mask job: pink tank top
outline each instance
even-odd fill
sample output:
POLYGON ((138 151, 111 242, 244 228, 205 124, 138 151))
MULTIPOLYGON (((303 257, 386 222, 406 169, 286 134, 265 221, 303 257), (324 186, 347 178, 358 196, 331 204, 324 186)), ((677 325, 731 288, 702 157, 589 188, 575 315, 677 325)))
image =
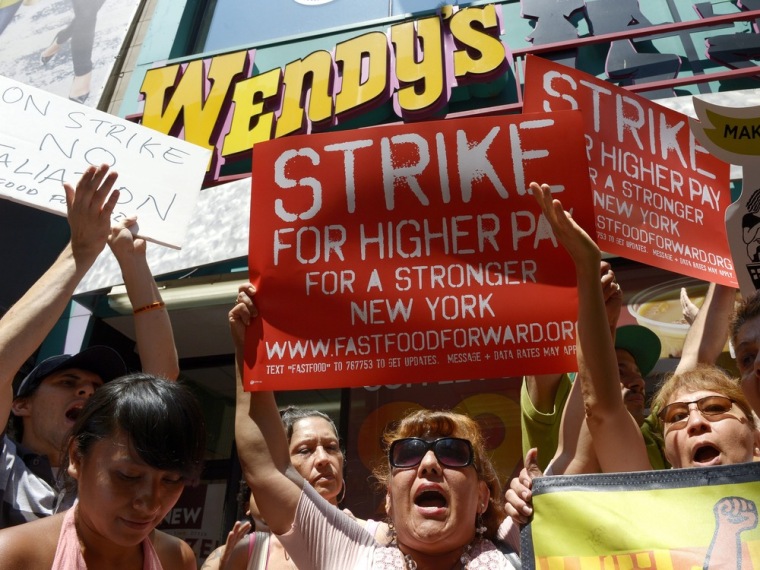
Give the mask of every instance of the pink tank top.
MULTIPOLYGON (((79 506, 75 506, 67 511, 64 517, 55 556, 51 570, 87 570, 87 566, 82 555, 74 520, 75 509, 79 506)), ((151 541, 147 538, 142 542, 144 559, 143 570, 162 570, 162 566, 151 541)))

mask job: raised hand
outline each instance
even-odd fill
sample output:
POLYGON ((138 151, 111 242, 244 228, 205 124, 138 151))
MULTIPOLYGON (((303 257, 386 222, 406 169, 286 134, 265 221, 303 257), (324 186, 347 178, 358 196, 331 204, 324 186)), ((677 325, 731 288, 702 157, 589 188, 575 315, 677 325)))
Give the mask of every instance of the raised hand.
POLYGON ((136 237, 133 233, 137 225, 137 217, 128 217, 122 219, 111 227, 107 242, 116 257, 137 254, 141 256, 145 256, 146 250, 146 240, 136 237))
POLYGON ((546 184, 540 185, 531 181, 530 188, 534 197, 540 206, 544 215, 551 226, 555 236, 560 243, 572 257, 577 266, 585 267, 593 261, 594 271, 597 271, 601 260, 601 253, 599 248, 589 235, 575 222, 569 212, 565 211, 561 202, 557 199, 553 199, 550 187, 546 184))
POLYGON ((67 206, 67 215, 71 233, 71 242, 73 254, 77 263, 93 263, 105 246, 111 232, 111 215, 119 197, 119 191, 112 188, 118 176, 115 171, 109 171, 107 164, 97 167, 91 166, 87 168, 74 188, 69 183, 64 183, 67 206))
POLYGON ((228 317, 230 324, 231 333, 235 347, 242 355, 244 343, 246 327, 250 325, 252 319, 258 316, 258 311, 253 300, 256 291, 254 286, 250 283, 245 283, 239 287, 239 290, 235 305, 229 312, 228 317))
POLYGON ((622 290, 609 263, 603 260, 600 266, 602 290, 604 298, 607 317, 611 330, 616 328, 622 306, 623 299, 622 290))
POLYGON ((506 509, 507 515, 511 517, 516 524, 523 525, 528 523, 533 513, 532 504, 532 479, 543 475, 537 463, 538 453, 537 448, 533 448, 526 454, 524 466, 519 475, 511 480, 509 488, 505 493, 506 509))

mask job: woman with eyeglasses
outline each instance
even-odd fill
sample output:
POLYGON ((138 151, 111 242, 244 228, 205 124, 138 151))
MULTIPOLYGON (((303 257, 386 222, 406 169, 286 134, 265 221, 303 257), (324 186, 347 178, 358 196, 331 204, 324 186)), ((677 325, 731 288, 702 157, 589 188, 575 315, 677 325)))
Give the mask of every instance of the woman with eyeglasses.
MULTIPOLYGON (((244 392, 237 378, 236 440, 245 478, 251 488, 263 517, 301 570, 385 569, 436 570, 485 568, 504 569, 514 568, 506 556, 492 542, 499 524, 504 518, 503 499, 497 475, 486 453, 484 442, 477 423, 466 416, 446 411, 420 410, 402 419, 394 430, 385 434, 389 460, 376 470, 376 476, 385 489, 390 538, 389 544, 381 544, 368 534, 359 523, 326 501, 305 481, 292 464, 285 436, 272 392, 244 392)), ((252 298, 255 290, 249 285, 241 288, 238 302, 228 316, 236 352, 237 374, 242 374, 245 329, 257 314, 252 298)))
MULTIPOLYGON (((607 326, 597 269, 602 255, 597 245, 552 196, 549 186, 531 183, 531 189, 555 235, 570 255, 576 265, 578 296, 578 363, 588 427, 603 472, 650 471, 651 467, 640 431, 632 417, 626 413, 619 387, 617 360, 607 326)), ((662 423, 666 457, 674 468, 700 467, 750 462, 760 457, 760 432, 751 408, 738 383, 717 368, 705 365, 673 376, 666 380, 654 398, 653 407, 662 423)))

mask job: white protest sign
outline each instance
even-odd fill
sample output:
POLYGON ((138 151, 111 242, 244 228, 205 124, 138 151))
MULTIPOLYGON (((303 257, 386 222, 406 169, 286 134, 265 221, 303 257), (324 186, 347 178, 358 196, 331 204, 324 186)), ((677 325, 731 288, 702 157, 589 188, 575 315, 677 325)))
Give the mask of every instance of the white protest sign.
POLYGON ((727 237, 741 292, 745 297, 760 288, 760 106, 748 107, 726 107, 707 102, 695 97, 693 103, 698 120, 690 119, 691 129, 704 148, 720 159, 743 167, 742 192, 738 199, 727 208, 725 216, 727 237))
POLYGON ((138 236, 169 247, 180 248, 195 206, 210 156, 209 150, 125 120, 0 76, 0 198, 5 198, 60 215, 67 214, 63 181, 75 185, 84 170, 90 165, 107 164, 120 174, 115 186, 121 192, 113 214, 114 221, 130 216, 138 216, 138 236))

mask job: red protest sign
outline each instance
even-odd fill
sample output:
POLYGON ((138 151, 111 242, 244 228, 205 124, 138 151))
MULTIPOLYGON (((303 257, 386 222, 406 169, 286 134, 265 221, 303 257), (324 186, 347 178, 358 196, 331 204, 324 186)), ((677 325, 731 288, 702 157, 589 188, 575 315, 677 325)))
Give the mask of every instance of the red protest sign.
POLYGON ((698 144, 689 126, 688 117, 585 73, 533 56, 528 56, 525 74, 524 112, 546 112, 579 108, 584 115, 586 130, 586 148, 593 192, 598 244, 607 252, 692 277, 735 287, 737 282, 724 227, 724 213, 731 201, 729 186, 729 165, 719 160, 698 144))
POLYGON ((574 112, 452 120, 284 138, 257 144, 253 157, 249 268, 260 316, 246 340, 245 389, 280 390, 512 376, 527 373, 556 372, 575 368, 575 276, 571 260, 557 244, 527 187, 532 180, 548 183, 583 226, 593 227, 581 115, 574 112))

